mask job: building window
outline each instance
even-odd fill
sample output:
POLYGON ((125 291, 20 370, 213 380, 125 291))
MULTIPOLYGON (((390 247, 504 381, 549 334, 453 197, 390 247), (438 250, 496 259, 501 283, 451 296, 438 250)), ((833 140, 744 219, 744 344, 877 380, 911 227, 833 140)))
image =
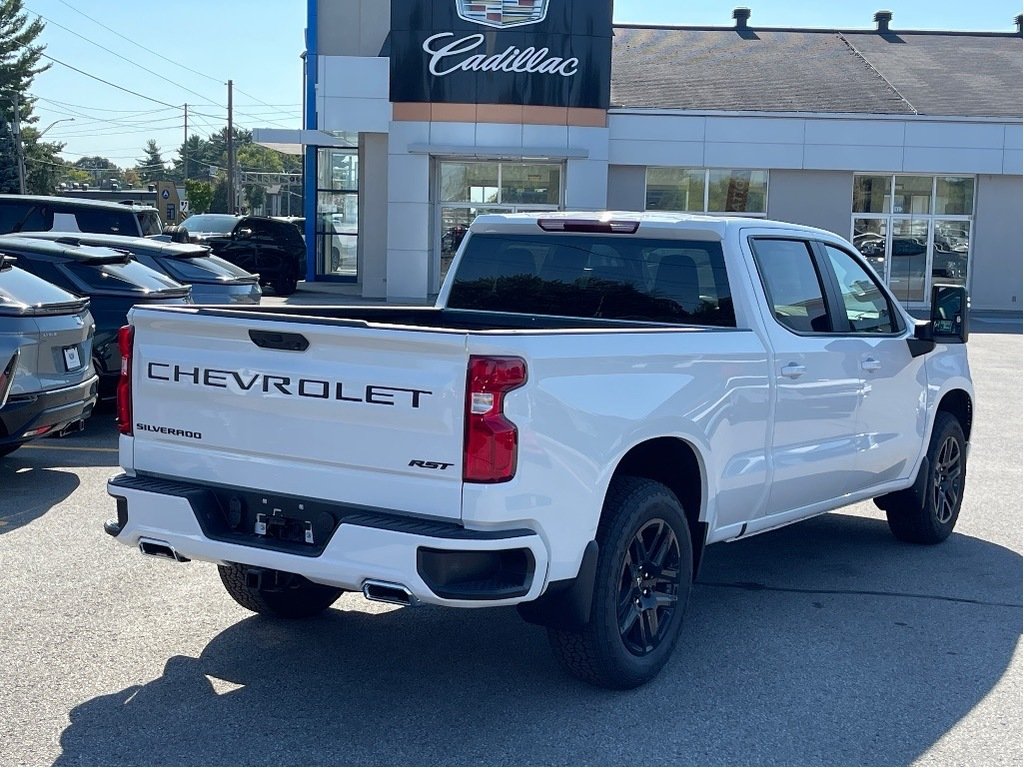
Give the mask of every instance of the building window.
POLYGON ((661 167, 649 167, 647 171, 646 188, 646 210, 669 211, 763 217, 767 215, 767 196, 768 174, 766 170, 718 169, 696 169, 661 167))
POLYGON ((890 287, 901 302, 909 306, 927 306, 933 283, 953 284, 967 286, 969 282, 970 242, 974 210, 975 178, 967 176, 936 176, 857 174, 854 178, 852 242, 890 287))
POLYGON ((316 245, 317 273, 321 276, 333 277, 352 282, 357 281, 358 205, 359 165, 358 150, 354 148, 318 150, 317 187, 316 245))
POLYGON ((456 252, 473 220, 480 214, 560 210, 563 198, 563 165, 559 163, 537 163, 486 161, 479 162, 442 160, 437 163, 439 236, 438 251, 440 255, 438 277, 435 288, 444 280, 456 252))

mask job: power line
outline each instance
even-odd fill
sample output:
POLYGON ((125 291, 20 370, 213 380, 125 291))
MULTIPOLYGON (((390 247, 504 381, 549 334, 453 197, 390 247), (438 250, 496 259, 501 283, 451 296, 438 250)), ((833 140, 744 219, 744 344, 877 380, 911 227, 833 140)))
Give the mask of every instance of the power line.
POLYGON ((40 56, 74 71, 119 90, 160 105, 180 110, 181 106, 171 104, 140 93, 116 84, 68 64, 45 53, 41 53, 40 56))
MULTIPOLYGON (((139 115, 160 113, 168 111, 168 108, 153 110, 117 110, 69 103, 46 98, 39 96, 33 96, 37 100, 67 108, 84 109, 97 112, 107 112, 133 114, 139 115)), ((177 110, 181 107, 172 107, 173 109, 177 110)))
POLYGON ((218 79, 193 69, 162 55, 122 34, 76 8, 64 0, 58 0, 64 5, 73 11, 86 18, 120 38, 153 55, 173 65, 216 83, 224 85, 224 81, 218 79))
MULTIPOLYGON (((111 82, 69 64, 63 61, 44 53, 40 53, 41 57, 63 66, 85 76, 119 90, 160 105, 166 107, 177 110, 181 110, 183 105, 175 105, 146 95, 111 82)), ((216 120, 222 119, 217 116, 211 115, 204 115, 216 120)))
POLYGON ((170 79, 165 77, 154 71, 92 40, 69 28, 42 15, 35 11, 31 11, 38 17, 49 24, 52 24, 87 42, 136 67, 186 92, 204 99, 209 99, 209 97, 188 88, 170 79))
MULTIPOLYGON (((201 98, 209 100, 216 106, 223 108, 223 106, 205 96, 183 86, 141 65, 134 62, 104 46, 81 35, 56 22, 51 21, 37 12, 31 11, 45 21, 49 22, 114 55, 123 60, 136 66, 177 87, 201 98)), ((213 81, 223 84, 223 82, 213 77, 184 66, 130 39, 75 8, 63 0, 58 0, 64 5, 119 37, 128 41, 140 48, 168 62, 213 81)), ((239 115, 286 128, 290 127, 280 122, 266 118, 260 118, 235 110, 239 115)), ((250 94, 245 94, 257 102, 266 106, 271 106, 250 94)), ((43 54, 47 58, 58 63, 64 63, 43 54)), ((76 70, 84 74, 88 74, 80 70, 76 70)), ((89 75, 95 79, 100 80, 99 78, 89 75)), ((113 85, 107 81, 101 81, 113 85)), ((64 66, 70 66, 65 63, 64 66)), ((163 104, 165 102, 156 102, 163 104)), ((128 89, 120 88, 127 91, 128 89)))

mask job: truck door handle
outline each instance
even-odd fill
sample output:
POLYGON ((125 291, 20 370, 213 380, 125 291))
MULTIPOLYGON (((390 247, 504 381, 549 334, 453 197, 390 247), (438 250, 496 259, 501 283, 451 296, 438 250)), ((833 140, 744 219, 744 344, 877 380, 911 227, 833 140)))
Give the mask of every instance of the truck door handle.
POLYGON ((782 376, 792 379, 796 379, 803 375, 806 370, 805 366, 794 363, 790 363, 782 368, 781 371, 782 376))
POLYGON ((882 362, 872 358, 864 359, 861 364, 862 369, 867 372, 876 372, 882 369, 882 362))

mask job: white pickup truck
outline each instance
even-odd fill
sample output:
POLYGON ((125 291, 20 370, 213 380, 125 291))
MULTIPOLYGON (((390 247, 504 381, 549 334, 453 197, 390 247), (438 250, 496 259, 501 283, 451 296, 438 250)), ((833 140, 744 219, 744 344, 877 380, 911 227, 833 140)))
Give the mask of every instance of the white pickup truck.
POLYGON ((571 673, 600 686, 631 688, 654 677, 673 649, 702 551, 710 543, 741 539, 866 499, 876 499, 900 540, 936 544, 951 534, 962 502, 974 397, 966 352, 966 294, 962 288, 936 288, 932 321, 919 324, 905 312, 849 243, 825 231, 761 220, 646 214, 483 215, 472 225, 434 307, 136 307, 121 334, 122 374, 119 390, 120 474, 108 482, 118 509, 106 532, 148 555, 216 563, 229 595, 252 611, 297 619, 325 610, 346 590, 385 602, 466 607, 517 605, 524 619, 547 626, 554 651, 571 673))

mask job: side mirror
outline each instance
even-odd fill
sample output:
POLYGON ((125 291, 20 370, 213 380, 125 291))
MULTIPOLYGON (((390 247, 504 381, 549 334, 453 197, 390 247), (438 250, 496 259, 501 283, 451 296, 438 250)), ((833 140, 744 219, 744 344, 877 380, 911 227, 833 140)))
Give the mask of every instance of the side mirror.
POLYGON ((931 323, 932 338, 938 343, 967 343, 969 336, 969 301, 965 287, 950 285, 935 285, 932 290, 931 323))
POLYGON ((237 236, 240 239, 248 239, 252 237, 252 229, 248 228, 243 228, 238 231, 237 236))
POLYGON ((933 285, 930 322, 917 324, 914 328, 914 337, 907 340, 912 356, 916 357, 930 353, 938 343, 951 344, 967 343, 969 336, 969 301, 965 287, 949 285, 933 285))

